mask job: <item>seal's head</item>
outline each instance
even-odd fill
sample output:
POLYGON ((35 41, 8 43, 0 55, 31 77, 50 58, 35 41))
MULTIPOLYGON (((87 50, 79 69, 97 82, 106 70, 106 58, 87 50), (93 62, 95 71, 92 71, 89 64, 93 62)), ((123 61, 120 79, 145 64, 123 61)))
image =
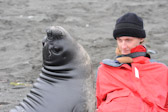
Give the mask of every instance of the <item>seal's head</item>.
POLYGON ((43 64, 45 65, 54 66, 58 66, 63 65, 67 63, 72 60, 73 56, 74 56, 73 51, 75 50, 72 50, 73 46, 73 43, 71 42, 73 38, 70 35, 66 30, 59 26, 53 26, 51 27, 50 27, 46 30, 47 34, 47 35, 43 41, 43 64))

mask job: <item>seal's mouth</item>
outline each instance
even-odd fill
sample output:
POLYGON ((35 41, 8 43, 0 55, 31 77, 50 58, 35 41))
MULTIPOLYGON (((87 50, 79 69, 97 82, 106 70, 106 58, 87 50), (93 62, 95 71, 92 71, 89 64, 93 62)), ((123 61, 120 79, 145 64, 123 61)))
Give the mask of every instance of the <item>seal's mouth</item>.
POLYGON ((56 60, 54 58, 61 56, 63 55, 61 54, 65 51, 62 50, 64 50, 62 46, 58 45, 53 45, 53 42, 48 42, 44 45, 43 50, 43 56, 45 60, 51 61, 56 60))
POLYGON ((62 54, 63 50, 63 48, 61 47, 55 46, 53 47, 48 49, 48 53, 47 58, 50 59, 53 57, 51 56, 57 56, 62 54))

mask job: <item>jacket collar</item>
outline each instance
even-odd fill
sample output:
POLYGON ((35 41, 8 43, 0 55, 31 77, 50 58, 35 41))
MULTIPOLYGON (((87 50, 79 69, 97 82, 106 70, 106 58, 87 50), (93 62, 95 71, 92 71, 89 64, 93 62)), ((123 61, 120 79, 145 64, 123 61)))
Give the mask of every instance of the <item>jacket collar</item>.
MULTIPOLYGON (((144 63, 149 62, 149 58, 145 57, 147 54, 146 49, 143 45, 139 45, 137 46, 131 50, 131 53, 127 55, 120 55, 115 58, 127 57, 131 57, 133 60, 133 64, 134 62, 137 63, 144 63)), ((116 60, 106 59, 105 59, 101 62, 103 63, 110 66, 116 67, 120 67, 120 66, 125 67, 128 65, 126 64, 125 66, 125 63, 121 63, 115 59, 116 60)))
POLYGON ((117 58, 120 57, 129 57, 133 58, 141 56, 146 56, 147 52, 146 48, 142 45, 139 45, 135 47, 136 48, 131 49, 131 53, 126 55, 121 55, 117 56, 117 58))

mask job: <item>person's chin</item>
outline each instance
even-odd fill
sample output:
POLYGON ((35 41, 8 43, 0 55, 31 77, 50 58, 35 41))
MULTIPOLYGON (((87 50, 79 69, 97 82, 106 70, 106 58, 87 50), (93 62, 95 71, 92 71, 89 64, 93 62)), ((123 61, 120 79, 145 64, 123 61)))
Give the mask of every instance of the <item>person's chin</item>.
POLYGON ((122 55, 126 55, 130 53, 131 52, 122 52, 122 55))

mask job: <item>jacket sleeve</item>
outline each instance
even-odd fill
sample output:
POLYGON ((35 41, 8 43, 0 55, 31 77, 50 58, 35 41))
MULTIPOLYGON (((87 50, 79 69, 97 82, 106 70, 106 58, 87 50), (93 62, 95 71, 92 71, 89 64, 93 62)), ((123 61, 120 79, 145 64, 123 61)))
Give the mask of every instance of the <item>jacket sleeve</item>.
POLYGON ((97 105, 97 109, 99 107, 103 100, 104 98, 105 100, 105 96, 103 92, 102 91, 104 84, 102 83, 103 81, 102 82, 103 78, 105 78, 104 74, 105 76, 104 72, 103 72, 101 67, 99 67, 98 70, 97 74, 96 87, 96 91, 97 105))
POLYGON ((99 81, 99 77, 98 75, 96 82, 96 92, 97 104, 97 108, 98 108, 102 101, 102 99, 100 95, 100 86, 99 81))
POLYGON ((96 92, 97 104, 97 108, 99 107, 102 102, 106 100, 107 94, 111 92, 116 90, 117 88, 117 90, 122 87, 119 87, 118 82, 116 82, 112 76, 113 73, 112 72, 107 70, 106 65, 101 65, 98 69, 97 73, 96 88, 96 92))

